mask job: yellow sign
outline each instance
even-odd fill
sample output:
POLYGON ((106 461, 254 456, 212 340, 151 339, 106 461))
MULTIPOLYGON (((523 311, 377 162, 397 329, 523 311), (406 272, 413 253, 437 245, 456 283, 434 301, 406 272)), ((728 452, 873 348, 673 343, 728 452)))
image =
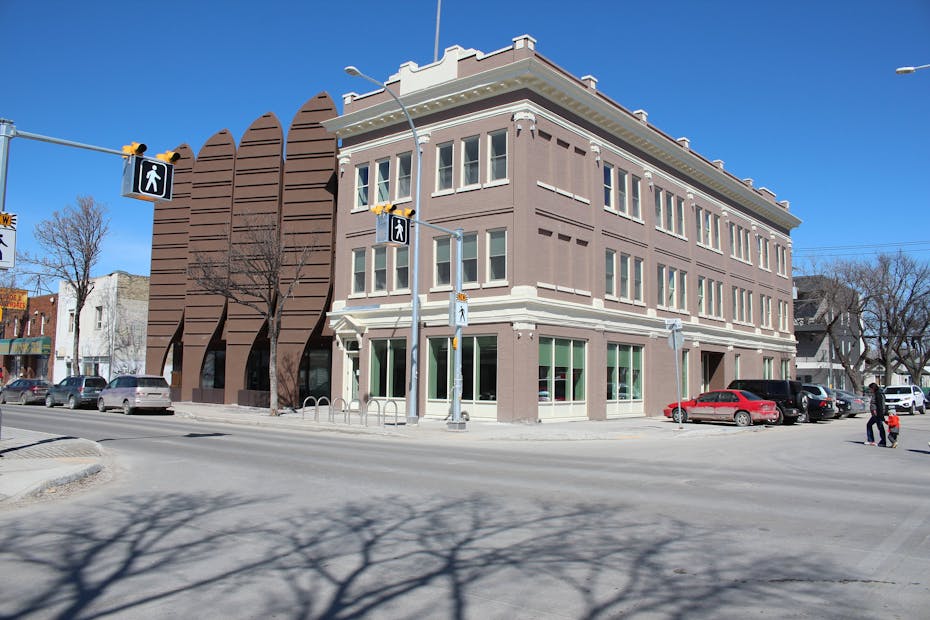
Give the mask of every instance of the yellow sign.
POLYGON ((16 224, 16 215, 8 212, 0 212, 0 226, 8 228, 15 228, 16 224))
POLYGON ((27 306, 27 299, 28 295, 27 291, 19 289, 4 288, 0 288, 0 308, 3 308, 19 310, 25 310, 27 306))

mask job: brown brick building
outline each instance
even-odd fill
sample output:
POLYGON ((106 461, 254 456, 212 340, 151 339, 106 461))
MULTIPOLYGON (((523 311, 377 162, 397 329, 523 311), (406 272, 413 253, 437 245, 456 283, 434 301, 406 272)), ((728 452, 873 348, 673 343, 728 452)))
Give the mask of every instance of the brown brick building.
POLYGON ((55 342, 57 294, 26 297, 25 308, 17 309, 4 308, 2 319, 2 338, 0 338, 0 356, 2 356, 3 383, 19 376, 42 378, 54 383, 52 357, 55 342))
MULTIPOLYGON (((709 161, 691 148, 689 139, 671 137, 649 123, 645 110, 629 111, 605 95, 593 76, 574 77, 537 52, 535 39, 524 35, 505 48, 491 53, 451 46, 440 61, 422 67, 406 62, 386 83, 405 103, 418 129, 423 155, 420 218, 448 229, 465 231, 463 258, 470 322, 463 332, 463 407, 474 417, 505 421, 590 419, 657 414, 676 397, 675 357, 667 342, 666 319, 682 319, 685 342, 680 362, 685 395, 726 386, 733 377, 794 377, 795 342, 792 328, 790 231, 801 222, 773 192, 725 171, 722 160, 709 161)), ((395 399, 402 407, 409 381, 411 250, 375 244, 372 205, 387 202, 412 205, 411 130, 389 93, 378 91, 346 94, 342 115, 323 124, 341 139, 333 306, 329 316, 336 338, 333 360, 333 395, 347 399, 395 399)), ((445 416, 449 410, 453 352, 448 316, 455 247, 448 234, 421 229, 419 274, 422 323, 419 362, 419 410, 429 416, 445 416)))

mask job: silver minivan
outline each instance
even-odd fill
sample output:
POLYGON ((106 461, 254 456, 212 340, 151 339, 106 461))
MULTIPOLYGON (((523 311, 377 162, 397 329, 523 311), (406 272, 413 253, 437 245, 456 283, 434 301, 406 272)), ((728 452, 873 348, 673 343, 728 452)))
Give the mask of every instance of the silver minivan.
POLYGON ((97 402, 97 407, 100 412, 112 408, 121 408, 123 413, 128 415, 137 410, 150 410, 162 412, 171 407, 170 388, 164 377, 157 375, 122 375, 115 378, 100 392, 97 402))

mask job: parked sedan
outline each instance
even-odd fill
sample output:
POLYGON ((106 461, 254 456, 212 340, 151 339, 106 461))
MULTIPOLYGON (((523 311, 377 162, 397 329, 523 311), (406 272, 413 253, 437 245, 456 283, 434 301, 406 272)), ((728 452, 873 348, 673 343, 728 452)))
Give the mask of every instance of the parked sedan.
POLYGON ((121 375, 112 380, 100 393, 97 400, 98 410, 103 411, 112 408, 120 408, 124 414, 128 415, 137 410, 147 410, 164 411, 171 406, 170 388, 164 377, 157 375, 121 375))
POLYGON ((748 426, 758 422, 775 423, 779 418, 779 413, 774 401, 764 399, 748 391, 727 389, 712 391, 701 394, 694 399, 684 400, 680 403, 676 402, 669 404, 663 411, 664 415, 678 422, 689 421, 712 421, 733 422, 740 426, 748 426))
POLYGON ((869 399, 844 390, 835 390, 836 398, 836 403, 840 416, 847 416, 852 418, 861 413, 868 413, 869 409, 869 399))
POLYGON ((834 418, 836 412, 834 398, 830 396, 825 386, 818 384, 810 384, 807 383, 803 384, 803 390, 809 393, 808 410, 807 421, 812 422, 834 418))
POLYGON ((3 387, 0 393, 0 404, 5 404, 9 402, 17 402, 23 405, 34 402, 43 402, 51 383, 41 379, 34 379, 20 378, 3 387))

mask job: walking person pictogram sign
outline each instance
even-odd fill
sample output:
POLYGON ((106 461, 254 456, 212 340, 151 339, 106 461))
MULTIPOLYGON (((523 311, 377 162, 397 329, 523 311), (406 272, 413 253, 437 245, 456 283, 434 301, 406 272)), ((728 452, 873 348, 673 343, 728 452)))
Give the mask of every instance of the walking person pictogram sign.
POLYGON ((123 195, 129 197, 152 201, 163 200, 171 200, 173 179, 173 165, 160 160, 138 156, 129 157, 124 169, 123 186, 123 195))

